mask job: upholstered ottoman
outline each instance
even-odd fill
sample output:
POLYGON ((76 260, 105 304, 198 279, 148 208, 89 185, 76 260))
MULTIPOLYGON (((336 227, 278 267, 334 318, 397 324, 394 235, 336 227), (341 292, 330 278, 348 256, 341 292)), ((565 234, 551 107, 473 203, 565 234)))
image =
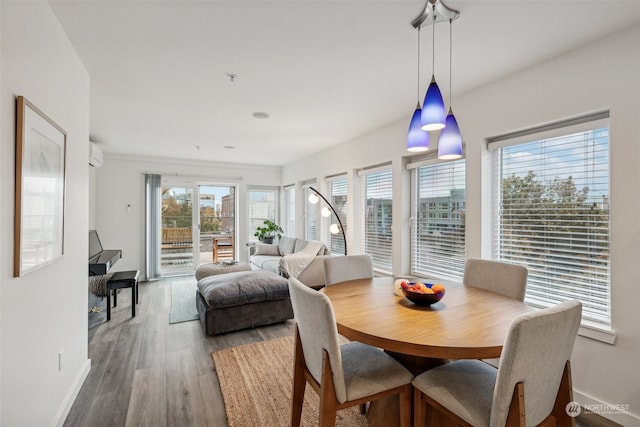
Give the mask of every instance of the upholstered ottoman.
POLYGON ((215 263, 209 263, 200 265, 196 270, 195 274, 196 280, 200 280, 205 277, 213 275, 225 274, 233 272, 244 271, 250 271, 251 269, 248 263, 242 262, 238 262, 233 264, 215 263))
POLYGON ((293 317, 293 312, 289 296, 288 280, 272 272, 261 270, 230 273, 205 277, 198 281, 196 295, 196 303, 201 323, 206 333, 212 335, 248 328, 282 322, 293 317))

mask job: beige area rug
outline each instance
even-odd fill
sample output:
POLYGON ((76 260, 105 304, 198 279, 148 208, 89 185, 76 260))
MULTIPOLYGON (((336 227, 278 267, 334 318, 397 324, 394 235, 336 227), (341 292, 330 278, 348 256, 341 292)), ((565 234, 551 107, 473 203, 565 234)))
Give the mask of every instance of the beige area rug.
MULTIPOLYGON (((229 427, 270 427, 289 426, 290 422, 294 340, 290 336, 271 340, 229 348, 212 353, 224 401, 229 427)), ((318 425, 319 401, 317 393, 307 384, 305 394, 301 426, 312 427, 318 425)), ((336 419, 336 427, 363 427, 368 425, 366 417, 359 414, 359 407, 355 406, 338 412, 336 419)))

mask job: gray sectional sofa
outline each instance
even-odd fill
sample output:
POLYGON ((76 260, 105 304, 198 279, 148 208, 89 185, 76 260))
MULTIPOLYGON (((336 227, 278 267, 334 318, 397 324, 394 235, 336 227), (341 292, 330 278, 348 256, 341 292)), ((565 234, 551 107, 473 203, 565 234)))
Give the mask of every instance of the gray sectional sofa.
MULTIPOLYGON (((249 249, 249 263, 252 270, 266 270, 288 277, 287 273, 281 262, 283 257, 299 252, 307 246, 308 241, 298 238, 282 237, 276 244, 268 244, 257 242, 253 242, 248 245, 249 249)), ((325 286, 324 269, 324 258, 331 256, 329 251, 324 244, 311 262, 297 277, 301 282, 315 289, 319 289, 325 286)))

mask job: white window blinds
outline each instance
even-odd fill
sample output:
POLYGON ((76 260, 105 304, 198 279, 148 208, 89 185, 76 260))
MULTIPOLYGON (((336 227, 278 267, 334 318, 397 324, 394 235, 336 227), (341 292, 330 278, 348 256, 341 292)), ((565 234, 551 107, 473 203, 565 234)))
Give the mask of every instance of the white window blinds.
POLYGON ((305 198, 305 240, 319 240, 318 227, 318 209, 319 203, 314 204, 310 203, 308 199, 310 194, 314 194, 307 185, 304 190, 305 198))
POLYGON ((254 234, 257 227, 262 225, 264 220, 268 219, 273 221, 277 221, 277 213, 276 209, 277 205, 277 189, 268 189, 248 188, 248 206, 249 210, 248 221, 248 234, 250 238, 254 238, 254 234))
POLYGON ((390 168, 381 170, 365 171, 361 172, 364 199, 363 204, 364 209, 363 216, 363 237, 362 248, 364 253, 372 257, 374 268, 385 271, 392 271, 392 233, 391 229, 392 221, 392 172, 390 168))
POLYGON ((465 261, 465 159, 450 162, 433 164, 415 168, 412 172, 413 218, 411 234, 411 265, 413 274, 462 279, 465 261))
POLYGON ((508 139, 502 138, 495 152, 496 194, 495 252, 498 259, 525 265, 529 271, 526 300, 529 304, 539 307, 547 307, 568 299, 579 299, 583 305, 583 320, 608 329, 611 324, 609 230, 609 134, 607 121, 586 123, 587 130, 576 131, 568 128, 559 136, 558 128, 554 129, 552 137, 546 137, 550 132, 518 138, 517 145, 508 145, 508 139))
POLYGON ((284 224, 284 235, 291 237, 296 237, 296 231, 295 210, 296 206, 295 201, 295 186, 291 185, 284 188, 285 203, 284 224))
MULTIPOLYGON (((346 233, 347 215, 347 177, 340 177, 338 178, 332 178, 328 180, 329 188, 329 200, 337 213, 344 229, 344 233, 346 233)), ((345 254, 345 247, 342 231, 334 234, 327 230, 330 251, 335 254, 345 254)), ((330 220, 332 224, 339 224, 333 213, 331 213, 330 220)))

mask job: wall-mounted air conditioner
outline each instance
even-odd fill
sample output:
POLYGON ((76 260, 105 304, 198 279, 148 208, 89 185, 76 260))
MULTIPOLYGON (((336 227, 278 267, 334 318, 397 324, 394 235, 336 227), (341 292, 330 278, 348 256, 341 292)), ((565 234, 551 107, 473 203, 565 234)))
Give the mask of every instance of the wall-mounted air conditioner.
POLYGON ((89 164, 94 167, 101 167, 103 164, 103 152, 101 148, 93 142, 89 141, 89 164))

